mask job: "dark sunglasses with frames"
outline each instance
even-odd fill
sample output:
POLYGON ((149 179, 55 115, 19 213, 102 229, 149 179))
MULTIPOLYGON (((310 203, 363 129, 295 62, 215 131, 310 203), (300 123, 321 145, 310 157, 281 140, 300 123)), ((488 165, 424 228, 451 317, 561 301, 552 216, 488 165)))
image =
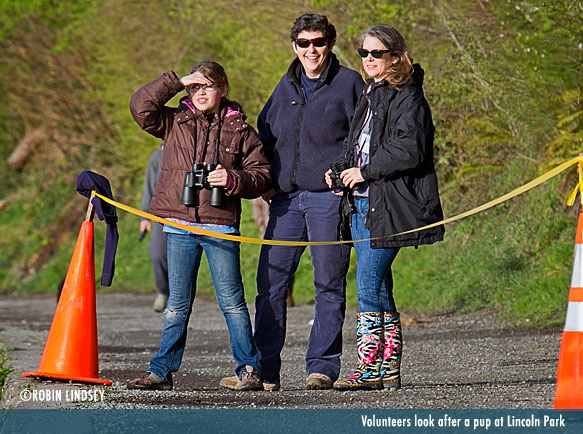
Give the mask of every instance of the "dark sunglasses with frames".
POLYGON ((319 37, 311 39, 300 38, 295 40, 296 45, 300 47, 301 48, 307 48, 312 44, 316 47, 323 47, 327 45, 327 38, 323 37, 319 37))
POLYGON ((362 48, 358 48, 358 53, 360 57, 364 58, 368 57, 369 53, 373 58, 378 59, 379 59, 385 54, 390 53, 390 50, 378 50, 378 49, 370 51, 367 50, 362 48))

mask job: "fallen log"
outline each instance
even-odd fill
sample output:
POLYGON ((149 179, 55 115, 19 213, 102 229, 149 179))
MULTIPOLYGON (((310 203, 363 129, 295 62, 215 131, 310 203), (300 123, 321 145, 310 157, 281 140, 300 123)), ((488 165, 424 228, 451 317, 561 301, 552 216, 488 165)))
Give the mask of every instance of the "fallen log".
POLYGON ((10 155, 7 159, 7 162, 10 168, 14 170, 18 170, 22 168, 34 150, 36 145, 46 138, 45 130, 44 126, 41 126, 24 135, 10 155))

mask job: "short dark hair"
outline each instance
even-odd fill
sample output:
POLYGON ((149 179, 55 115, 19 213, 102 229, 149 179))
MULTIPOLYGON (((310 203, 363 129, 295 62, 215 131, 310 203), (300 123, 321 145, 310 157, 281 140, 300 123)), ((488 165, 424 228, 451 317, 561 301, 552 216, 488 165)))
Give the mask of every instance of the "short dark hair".
POLYGON ((325 15, 313 14, 303 14, 295 20, 290 32, 290 39, 295 42, 299 34, 303 31, 309 31, 311 32, 320 31, 327 40, 327 45, 331 50, 336 41, 336 30, 333 24, 330 23, 325 15))

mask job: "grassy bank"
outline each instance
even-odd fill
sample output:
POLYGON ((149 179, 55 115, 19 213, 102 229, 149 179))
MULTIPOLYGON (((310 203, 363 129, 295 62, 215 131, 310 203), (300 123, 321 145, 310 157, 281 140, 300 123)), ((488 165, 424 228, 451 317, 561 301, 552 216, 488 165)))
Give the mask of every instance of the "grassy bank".
MULTIPOLYGON (((134 206, 138 205, 148 156, 159 144, 135 125, 126 106, 133 90, 169 68, 183 74, 193 62, 206 57, 223 63, 231 81, 231 96, 246 107, 251 125, 293 56, 287 34, 294 17, 307 10, 328 14, 337 26, 338 39, 335 51, 344 64, 357 68, 360 60, 354 51, 359 33, 375 22, 393 23, 405 35, 414 58, 426 70, 425 89, 436 124, 436 162, 444 210, 451 217, 510 191, 583 150, 582 66, 583 50, 581 2, 469 1, 398 1, 380 5, 375 1, 350 2, 337 0, 241 2, 194 0, 133 2, 129 0, 55 2, 35 0, 22 5, 0 3, 0 50, 5 60, 0 67, 0 198, 10 203, 0 213, 0 292, 54 291, 66 272, 87 201, 74 192, 75 178, 83 170, 94 170, 110 179, 116 200, 134 206), (39 128, 43 131, 24 167, 14 171, 6 160, 17 144, 39 128)), ((529 324, 560 323, 565 318, 577 209, 566 209, 564 202, 577 180, 572 170, 495 209, 447 227, 446 240, 438 245, 401 251, 394 266, 397 304, 411 311, 468 310, 495 305, 509 318, 529 324)), ((122 211, 120 215, 120 242, 114 286, 97 290, 153 291, 147 241, 137 242, 139 219, 122 211)), ((295 299, 307 303, 314 297, 310 259, 306 251, 296 276, 295 299)), ((242 270, 249 300, 254 298, 258 245, 242 245, 242 270)), ((249 203, 245 204, 241 232, 247 236, 257 236, 249 203)), ((99 271, 104 237, 103 223, 96 223, 96 258, 99 271)), ((209 295, 213 292, 206 266, 202 267, 198 290, 209 295)), ((354 265, 349 274, 349 302, 355 304, 354 265)))
POLYGON ((6 348, 0 346, 0 400, 2 397, 2 389, 6 378, 13 370, 8 364, 8 359, 7 352, 6 348))

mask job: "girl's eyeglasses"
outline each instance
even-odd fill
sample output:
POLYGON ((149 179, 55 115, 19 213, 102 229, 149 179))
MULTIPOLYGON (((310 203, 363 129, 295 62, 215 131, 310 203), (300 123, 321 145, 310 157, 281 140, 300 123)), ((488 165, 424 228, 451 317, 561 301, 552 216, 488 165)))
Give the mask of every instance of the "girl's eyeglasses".
POLYGON ((200 90, 202 89, 204 91, 211 91, 216 89, 218 87, 214 84, 209 84, 211 85, 203 84, 195 84, 191 86, 190 85, 190 89, 195 93, 200 90))
POLYGON ((378 59, 380 59, 384 54, 389 53, 390 53, 390 50, 375 50, 369 51, 365 49, 361 48, 358 48, 358 53, 360 57, 364 58, 368 57, 369 53, 373 58, 378 59))
POLYGON ((322 47, 326 46, 328 40, 324 37, 316 37, 318 38, 308 39, 303 39, 305 38, 297 39, 295 41, 296 45, 300 47, 301 48, 307 48, 312 44, 316 47, 322 47))

